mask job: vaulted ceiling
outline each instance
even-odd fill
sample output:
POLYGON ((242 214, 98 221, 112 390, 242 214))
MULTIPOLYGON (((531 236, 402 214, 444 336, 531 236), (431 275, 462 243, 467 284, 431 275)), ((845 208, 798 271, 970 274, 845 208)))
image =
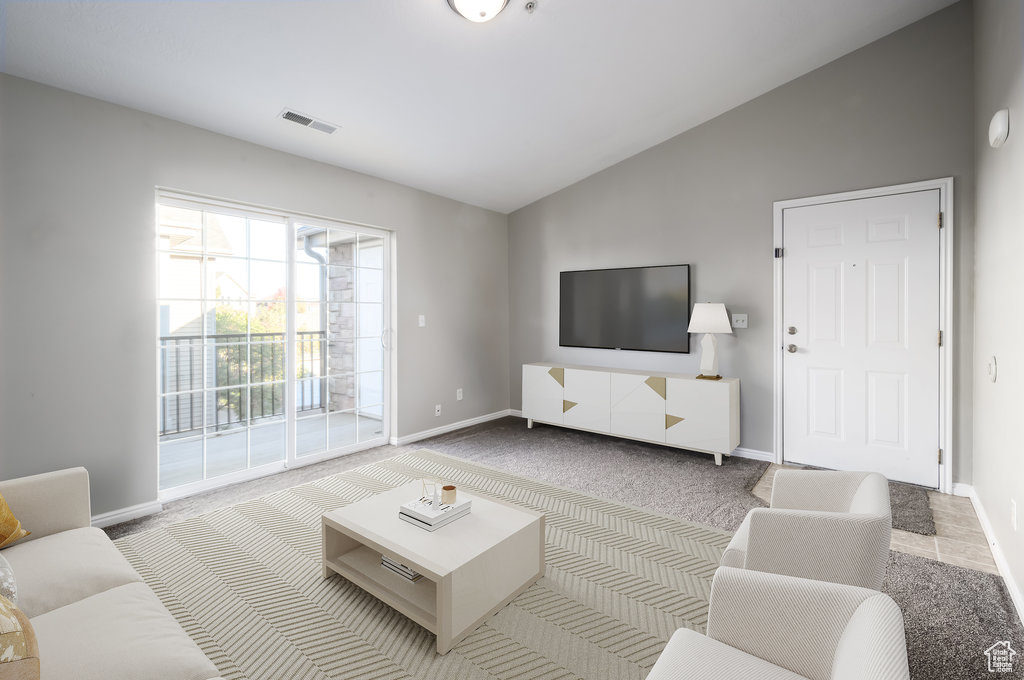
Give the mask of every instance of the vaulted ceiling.
POLYGON ((453 13, 445 0, 148 0, 142 1, 0 0, 0 71, 152 113, 298 155, 365 173, 501 212, 510 212, 650 147, 948 5, 953 0, 634 0, 538 0, 530 13, 524 0, 513 0, 494 21, 476 25, 453 13), (340 127, 330 135, 281 119, 287 108, 340 127))

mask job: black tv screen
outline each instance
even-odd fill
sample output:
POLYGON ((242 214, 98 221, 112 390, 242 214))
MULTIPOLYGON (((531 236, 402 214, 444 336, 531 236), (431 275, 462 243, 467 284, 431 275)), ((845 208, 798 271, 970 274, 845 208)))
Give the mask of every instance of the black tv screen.
POLYGON ((685 353, 689 353, 689 264, 645 267, 560 272, 560 325, 559 342, 560 346, 685 353))

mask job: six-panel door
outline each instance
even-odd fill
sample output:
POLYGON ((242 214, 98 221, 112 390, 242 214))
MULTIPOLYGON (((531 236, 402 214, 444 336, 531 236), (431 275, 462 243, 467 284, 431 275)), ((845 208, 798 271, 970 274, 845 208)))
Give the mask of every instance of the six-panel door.
POLYGON ((784 343, 794 351, 784 351, 784 460, 834 469, 878 471, 893 480, 938 487, 939 396, 939 191, 931 190, 806 206, 784 211, 784 343))

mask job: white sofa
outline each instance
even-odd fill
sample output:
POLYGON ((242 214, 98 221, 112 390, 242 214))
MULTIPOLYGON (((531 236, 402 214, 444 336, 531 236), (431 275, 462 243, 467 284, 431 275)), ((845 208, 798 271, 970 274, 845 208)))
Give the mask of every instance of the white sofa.
POLYGON ((881 589, 888 560, 892 526, 888 482, 884 476, 876 473, 810 470, 780 470, 775 474, 770 508, 755 508, 749 512, 723 554, 721 565, 832 582, 877 590, 881 589))
POLYGON ((910 680, 903 620, 899 607, 884 593, 862 588, 721 566, 714 575, 706 636, 684 628, 675 632, 646 680, 830 680, 910 680))
POLYGON ((42 680, 207 680, 218 676, 217 669, 193 642, 101 529, 91 527, 89 479, 85 468, 76 468, 0 482, 0 491, 14 513, 31 535, 2 550, 13 570, 18 590, 18 606, 29 618, 38 639, 42 680))

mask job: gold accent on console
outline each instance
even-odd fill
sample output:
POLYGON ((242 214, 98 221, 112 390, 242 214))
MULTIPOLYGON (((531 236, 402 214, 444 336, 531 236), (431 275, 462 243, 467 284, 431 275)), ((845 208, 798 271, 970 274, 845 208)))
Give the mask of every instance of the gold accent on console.
POLYGON ((685 420, 684 418, 668 414, 666 414, 665 419, 665 429, 669 429, 676 424, 685 420))
POLYGON ((579 404, 575 402, 570 401, 566 400, 563 400, 563 413, 567 412, 572 408, 579 404))
POLYGON ((564 368, 551 368, 548 372, 564 389, 564 368))
POLYGON ((660 395, 662 399, 666 399, 667 390, 665 377, 649 377, 645 382, 650 388, 660 395))

